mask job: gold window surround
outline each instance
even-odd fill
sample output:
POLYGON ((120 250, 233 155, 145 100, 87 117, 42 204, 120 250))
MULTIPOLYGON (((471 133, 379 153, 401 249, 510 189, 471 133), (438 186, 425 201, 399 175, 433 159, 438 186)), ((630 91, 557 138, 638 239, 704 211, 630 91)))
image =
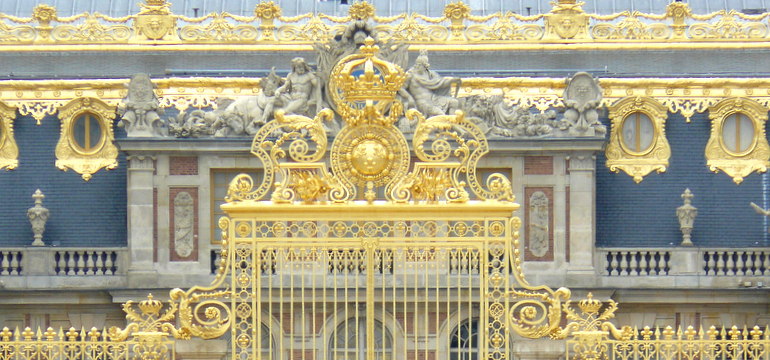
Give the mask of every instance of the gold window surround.
MULTIPOLYGON (((114 143, 114 137, 112 125, 116 108, 96 98, 85 97, 72 100, 59 109, 59 116, 61 123, 61 130, 60 137, 55 150, 56 158, 56 167, 64 171, 71 169, 81 175, 85 181, 89 181, 94 173, 103 168, 108 170, 116 168, 118 164, 117 159, 118 151, 114 143), (88 143, 85 148, 81 145, 75 137, 75 123, 84 117, 87 122, 89 116, 96 121, 99 126, 100 138, 92 147, 88 143)), ((87 126, 84 133, 88 133, 87 126)))
POLYGON ((693 14, 687 3, 671 2, 663 15, 626 11, 609 15, 586 13, 582 7, 586 3, 573 0, 556 0, 550 12, 528 16, 507 12, 478 16, 472 15, 471 7, 460 1, 446 4, 443 16, 434 17, 413 13, 404 13, 389 17, 377 16, 373 5, 364 1, 351 4, 347 16, 308 13, 282 17, 282 9, 272 1, 257 3, 252 16, 240 16, 221 11, 194 18, 172 13, 167 0, 147 0, 139 5, 137 13, 118 18, 96 13, 82 13, 67 17, 59 17, 55 8, 48 5, 36 5, 31 17, 23 18, 0 13, 0 28, 4 29, 0 51, 36 51, 105 50, 126 51, 125 45, 131 44, 129 51, 162 50, 176 51, 190 49, 205 50, 236 50, 251 51, 259 49, 286 51, 311 50, 313 43, 326 41, 344 30, 344 24, 359 20, 372 22, 381 40, 392 39, 435 50, 470 50, 599 49, 621 50, 706 48, 711 49, 768 48, 770 35, 769 13, 754 15, 722 10, 708 14, 693 14))
POLYGON ((665 172, 671 155, 671 150, 665 135, 665 124, 667 116, 667 108, 653 98, 637 96, 624 98, 611 106, 609 115, 611 122, 610 140, 605 151, 606 157, 606 165, 611 171, 616 172, 622 170, 632 177, 636 183, 640 183, 644 177, 653 171, 660 173, 665 172), (641 117, 634 117, 642 114, 647 117, 652 128, 652 137, 648 146, 643 149, 639 148, 634 149, 629 147, 625 142, 623 132, 626 121, 636 121, 635 137, 637 142, 641 143, 641 117))
POLYGON ((8 106, 4 102, 0 101, 0 169, 13 170, 18 166, 18 158, 19 152, 18 147, 15 141, 13 124, 16 114, 16 108, 8 106))
POLYGON ((765 133, 765 123, 768 118, 768 110, 758 102, 747 98, 740 98, 736 97, 723 100, 709 108, 709 117, 712 122, 710 136, 705 149, 705 156, 710 170, 715 172, 724 171, 736 184, 740 184, 744 178, 754 172, 765 172, 770 164, 770 148, 765 133), (753 126, 753 135, 750 143, 744 151, 733 151, 724 142, 724 126, 729 117, 738 114, 746 115, 753 126))

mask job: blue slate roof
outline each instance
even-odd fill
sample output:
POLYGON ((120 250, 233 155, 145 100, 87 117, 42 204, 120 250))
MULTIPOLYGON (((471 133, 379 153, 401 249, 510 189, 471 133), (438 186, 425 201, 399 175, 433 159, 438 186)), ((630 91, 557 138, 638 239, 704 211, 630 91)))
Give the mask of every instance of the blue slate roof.
POLYGON ((748 203, 753 202, 765 208, 770 206, 768 195, 768 175, 755 173, 747 177, 740 185, 736 185, 729 176, 721 172, 717 174, 711 172, 706 165, 704 150, 710 134, 710 121, 705 113, 695 115, 689 125, 680 114, 670 114, 665 128, 672 151, 669 168, 665 173, 648 175, 640 184, 636 184, 631 177, 623 173, 611 174, 605 164, 604 153, 597 155, 597 235, 596 242, 598 247, 666 247, 680 245, 682 237, 675 211, 683 203, 680 195, 689 187, 695 196, 692 203, 698 210, 692 235, 695 246, 712 247, 747 247, 770 246, 767 228, 767 218, 756 213, 748 203))
POLYGON ((126 160, 121 155, 117 169, 109 171, 100 170, 86 183, 79 174, 72 171, 63 172, 55 167, 55 148, 60 132, 60 121, 54 117, 48 115, 38 127, 32 117, 17 117, 14 123, 15 136, 19 150, 19 167, 11 171, 0 170, 0 246, 26 246, 32 243, 33 236, 26 212, 34 203, 31 195, 39 188, 46 195, 43 204, 51 212, 43 239, 46 245, 103 247, 127 245, 127 229, 126 160))

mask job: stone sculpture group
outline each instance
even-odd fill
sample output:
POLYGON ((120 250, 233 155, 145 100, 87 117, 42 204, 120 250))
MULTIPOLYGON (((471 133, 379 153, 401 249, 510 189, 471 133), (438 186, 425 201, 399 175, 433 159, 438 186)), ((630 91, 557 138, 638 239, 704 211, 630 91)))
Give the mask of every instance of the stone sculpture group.
MULTIPOLYGON (((164 124, 160 116, 163 112, 156 97, 149 77, 144 74, 135 74, 128 86, 128 95, 119 109, 121 117, 118 126, 125 128, 128 137, 157 137, 170 136, 182 138, 252 136, 267 122, 273 120, 275 111, 281 110, 286 114, 298 114, 312 117, 323 108, 334 108, 327 87, 333 66, 342 58, 357 51, 367 37, 372 37, 381 50, 379 56, 404 68, 408 60, 407 45, 399 43, 378 41, 369 24, 359 21, 348 26, 344 32, 329 42, 313 46, 318 54, 317 71, 313 70, 304 58, 298 57, 291 60, 291 70, 285 79, 278 76, 274 69, 260 81, 261 92, 257 95, 235 99, 219 98, 215 109, 183 111, 176 116, 170 116, 164 124)), ((453 114, 456 110, 461 110, 486 132, 487 136, 513 138, 552 137, 605 137, 606 127, 599 122, 598 109, 602 99, 602 92, 597 81, 587 73, 579 73, 568 79, 563 99, 566 109, 560 119, 555 111, 533 112, 526 108, 513 105, 501 95, 476 95, 457 97, 463 80, 456 77, 444 77, 431 69, 428 54, 423 50, 406 72, 407 78, 398 95, 405 109, 416 109, 427 117, 439 115, 453 114)), ((402 131, 409 132, 416 126, 403 117, 398 125, 402 131)), ((339 128, 336 124, 330 124, 328 130, 333 133, 339 128)))

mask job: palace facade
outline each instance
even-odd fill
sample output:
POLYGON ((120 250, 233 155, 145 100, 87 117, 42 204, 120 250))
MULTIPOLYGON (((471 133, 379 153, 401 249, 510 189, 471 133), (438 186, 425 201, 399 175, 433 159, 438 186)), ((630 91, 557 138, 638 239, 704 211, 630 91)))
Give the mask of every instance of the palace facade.
MULTIPOLYGON (((153 356, 135 349, 109 357, 178 358, 367 359, 556 359, 570 356, 563 340, 578 330, 569 308, 585 297, 604 301, 580 304, 584 313, 613 314, 611 334, 653 338, 749 339, 770 324, 769 177, 770 152, 766 132, 770 94, 770 14, 754 3, 733 11, 675 1, 657 9, 590 13, 609 6, 563 0, 522 10, 449 3, 437 10, 418 3, 423 14, 359 1, 346 7, 318 1, 309 12, 270 2, 250 3, 251 12, 219 10, 191 15, 192 5, 149 0, 130 11, 80 12, 42 4, 0 16, 0 330, 0 359, 32 359, 18 350, 2 352, 3 346, 31 341, 122 341, 152 327, 177 342, 153 356), (125 302, 148 299, 137 310, 125 302)), ((767 356, 746 351, 732 358, 767 356)))

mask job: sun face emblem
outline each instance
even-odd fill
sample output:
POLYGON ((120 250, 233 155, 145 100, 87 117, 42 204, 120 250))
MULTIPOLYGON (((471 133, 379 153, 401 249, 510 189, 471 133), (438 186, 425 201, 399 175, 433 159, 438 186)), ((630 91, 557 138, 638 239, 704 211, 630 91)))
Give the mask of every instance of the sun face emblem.
POLYGON ((370 176, 379 174, 386 170, 389 162, 392 157, 385 146, 380 142, 374 139, 366 139, 357 144, 352 147, 351 155, 351 162, 355 170, 359 173, 366 176, 370 176))

